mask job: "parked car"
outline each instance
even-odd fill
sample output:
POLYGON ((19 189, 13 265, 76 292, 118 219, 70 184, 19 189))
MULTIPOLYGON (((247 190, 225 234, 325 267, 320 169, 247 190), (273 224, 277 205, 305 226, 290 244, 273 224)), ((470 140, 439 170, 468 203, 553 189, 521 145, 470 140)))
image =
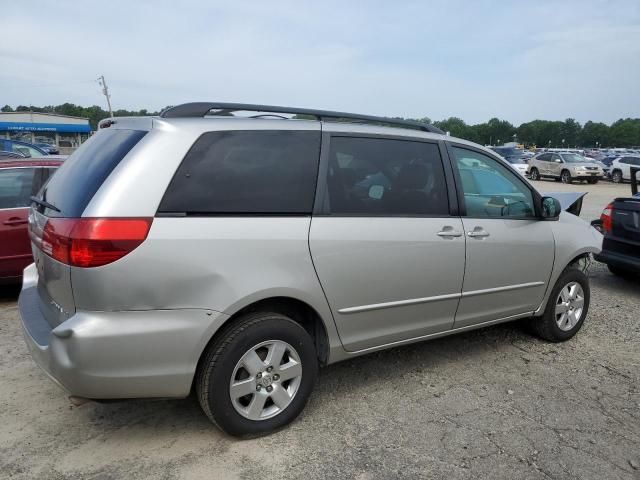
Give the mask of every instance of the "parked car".
POLYGON ((630 178, 632 183, 632 196, 617 198, 605 207, 599 221, 594 222, 604 234, 604 238, 602 251, 595 256, 596 260, 606 264, 611 272, 617 275, 630 278, 640 278, 640 195, 638 191, 638 185, 640 178, 640 167, 632 167, 630 178))
POLYGON ((424 124, 344 113, 259 105, 198 103, 175 106, 154 118, 120 118, 108 122, 67 160, 34 201, 29 221, 36 263, 26 268, 19 306, 27 343, 36 362, 70 394, 86 399, 186 397, 193 389, 207 417, 231 435, 260 434, 290 423, 302 410, 313 388, 318 367, 378 350, 526 317, 541 337, 554 343, 569 339, 582 327, 590 304, 589 281, 582 268, 586 258, 600 250, 602 235, 582 219, 564 211, 560 200, 539 194, 513 167, 490 150, 424 124), (318 120, 264 119, 264 113, 304 115, 318 120), (262 119, 220 116, 239 111, 263 112, 262 119))
POLYGON ((35 143, 34 145, 40 148, 49 154, 59 154, 59 149, 56 145, 45 143, 35 143))
POLYGON ((571 183, 575 180, 586 181, 592 184, 596 183, 605 176, 602 168, 595 163, 589 161, 581 155, 575 153, 561 152, 547 152, 536 155, 529 163, 529 177, 533 180, 539 180, 543 178, 553 178, 564 183, 571 183))
POLYGON ((26 158, 25 156, 17 152, 4 151, 0 150, 0 160, 9 160, 26 158))
POLYGON ((594 160, 592 162, 596 164, 602 169, 604 178, 610 178, 611 167, 600 161, 594 160))
POLYGON ((631 175, 630 171, 632 166, 635 167, 640 167, 640 156, 637 157, 633 156, 623 156, 617 158, 612 162, 611 167, 611 180, 615 183, 621 183, 624 181, 631 181, 631 175))
POLYGON ((528 166, 522 158, 510 157, 512 158, 507 159, 507 160, 513 167, 513 168, 517 170, 521 175, 526 176, 528 171, 528 166))
POLYGON ((492 150, 503 158, 509 161, 509 160, 513 159, 521 161, 527 163, 529 156, 525 154, 523 150, 513 147, 490 147, 491 151, 492 150))
POLYGON ((48 155, 48 152, 47 152, 41 148, 29 143, 14 140, 4 139, 0 138, 0 150, 20 153, 26 157, 37 158, 43 157, 48 155))
POLYGON ((33 262, 27 226, 27 220, 31 196, 36 194, 62 162, 58 160, 9 159, 0 161, 0 284, 20 282, 24 268, 33 262))

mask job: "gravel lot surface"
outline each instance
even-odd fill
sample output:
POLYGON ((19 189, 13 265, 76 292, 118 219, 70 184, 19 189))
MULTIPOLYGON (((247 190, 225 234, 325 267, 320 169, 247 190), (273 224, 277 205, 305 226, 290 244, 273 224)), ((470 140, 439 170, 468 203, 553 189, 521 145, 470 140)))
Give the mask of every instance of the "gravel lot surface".
MULTIPOLYGON (((240 441, 224 436, 207 420, 194 399, 170 401, 137 401, 72 407, 63 393, 32 362, 22 339, 14 291, 5 291, 0 302, 0 477, 20 479, 49 478, 135 479, 298 478, 302 479, 351 478, 535 479, 539 478, 640 479, 640 285, 613 277, 601 264, 592 268, 592 304, 585 326, 573 340, 563 344, 548 344, 529 335, 522 324, 508 324, 362 357, 325 368, 304 414, 287 429, 260 439, 240 441)), ((535 183, 541 191, 590 190, 582 216, 589 220, 598 217, 603 207, 615 196, 626 194, 630 187, 605 184, 568 186, 546 181, 535 183)))

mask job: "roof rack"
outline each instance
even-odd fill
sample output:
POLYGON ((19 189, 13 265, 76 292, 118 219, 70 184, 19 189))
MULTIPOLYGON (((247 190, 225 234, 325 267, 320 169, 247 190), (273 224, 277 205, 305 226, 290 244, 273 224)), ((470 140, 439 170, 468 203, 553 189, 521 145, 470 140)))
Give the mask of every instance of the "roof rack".
POLYGON ((169 108, 161 113, 159 117, 166 118, 204 117, 213 110, 218 110, 212 115, 228 115, 234 112, 242 111, 280 113, 311 116, 320 121, 324 120, 351 121, 395 126, 403 128, 410 128, 432 133, 445 134, 442 130, 429 124, 413 121, 382 117, 331 111, 279 106, 233 103, 203 102, 191 102, 169 108))

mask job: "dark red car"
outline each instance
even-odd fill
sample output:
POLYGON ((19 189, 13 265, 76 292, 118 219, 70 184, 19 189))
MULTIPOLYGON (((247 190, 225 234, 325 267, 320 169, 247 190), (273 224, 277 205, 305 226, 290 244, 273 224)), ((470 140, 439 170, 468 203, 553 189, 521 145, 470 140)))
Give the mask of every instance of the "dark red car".
POLYGON ((38 192, 42 186, 61 164, 62 160, 48 160, 40 158, 36 159, 8 160, 0 160, 0 284, 20 282, 22 277, 23 269, 32 262, 31 246, 27 226, 30 197, 38 192))

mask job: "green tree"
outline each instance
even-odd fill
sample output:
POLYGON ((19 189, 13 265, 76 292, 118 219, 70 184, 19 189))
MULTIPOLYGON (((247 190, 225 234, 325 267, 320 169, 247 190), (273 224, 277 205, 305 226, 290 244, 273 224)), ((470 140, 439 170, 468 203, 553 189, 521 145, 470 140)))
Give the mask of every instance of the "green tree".
POLYGON ((7 104, 0 109, 1 112, 13 112, 13 108, 7 104))

